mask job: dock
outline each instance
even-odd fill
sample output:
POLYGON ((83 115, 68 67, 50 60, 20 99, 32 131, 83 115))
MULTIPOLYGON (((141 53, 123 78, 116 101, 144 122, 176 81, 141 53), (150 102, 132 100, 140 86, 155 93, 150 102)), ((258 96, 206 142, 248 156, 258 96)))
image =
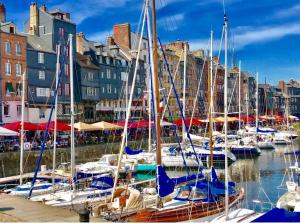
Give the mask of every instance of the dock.
MULTIPOLYGON (((16 176, 12 176, 0 178, 0 184, 7 184, 11 182, 15 182, 19 180, 20 179, 20 175, 14 175, 16 176)), ((38 178, 51 179, 52 179, 52 172, 50 171, 42 171, 44 172, 39 172, 37 176, 38 178)), ((34 174, 35 173, 25 173, 22 175, 23 179, 29 178, 33 178, 34 174)), ((55 178, 58 179, 64 180, 68 178, 66 176, 56 175, 55 174, 55 178)))
MULTIPOLYGON (((49 206, 42 203, 32 201, 22 198, 24 197, 13 196, 6 194, 0 194, 0 200, 1 198, 0 207, 0 222, 79 222, 79 215, 74 211, 69 210, 57 207, 49 206)), ((106 222, 106 220, 99 218, 90 217, 90 222, 106 222)))

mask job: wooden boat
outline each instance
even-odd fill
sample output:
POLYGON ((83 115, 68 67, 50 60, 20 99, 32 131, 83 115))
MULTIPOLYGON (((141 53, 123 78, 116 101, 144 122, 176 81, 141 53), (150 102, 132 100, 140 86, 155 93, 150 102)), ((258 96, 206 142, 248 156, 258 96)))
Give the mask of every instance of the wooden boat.
MULTIPOLYGON (((157 208, 159 209, 151 208, 140 211, 133 215, 127 218, 126 221, 133 222, 171 222, 186 221, 201 218, 201 221, 212 219, 215 215, 220 214, 225 211, 225 204, 223 198, 217 202, 188 202, 181 205, 177 205, 176 204, 174 208, 174 202, 170 202, 170 204, 166 203, 164 208, 157 208)), ((235 205, 239 202, 244 198, 244 190, 242 189, 239 194, 234 194, 236 195, 229 196, 229 205, 231 206, 235 205)))

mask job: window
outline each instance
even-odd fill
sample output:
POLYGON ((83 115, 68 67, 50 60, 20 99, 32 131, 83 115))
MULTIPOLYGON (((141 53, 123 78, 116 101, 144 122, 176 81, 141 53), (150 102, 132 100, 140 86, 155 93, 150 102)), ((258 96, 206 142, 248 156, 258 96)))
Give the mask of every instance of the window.
POLYGON ((146 49, 147 47, 147 45, 144 41, 143 46, 143 48, 146 49))
POLYGON ((38 63, 43 64, 44 64, 44 53, 42 52, 38 52, 38 63))
POLYGON ((45 80, 45 71, 43 70, 39 70, 39 80, 45 80))
POLYGON ((116 79, 116 73, 114 73, 114 77, 112 78, 116 79))
POLYGON ((4 105, 4 116, 9 116, 9 105, 4 105))
POLYGON ((93 81, 94 79, 94 73, 90 72, 88 72, 87 77, 88 81, 93 81))
POLYGON ((105 93, 105 87, 102 87, 102 93, 105 93))
POLYGON ((5 42, 5 50, 6 54, 11 54, 11 43, 9 42, 5 42))
POLYGON ((59 28, 59 33, 60 37, 64 38, 65 34, 64 32, 64 28, 59 28))
POLYGON ((16 75, 19 76, 20 76, 22 72, 21 68, 21 64, 17 63, 16 66, 16 75))
POLYGON ((68 83, 66 84, 65 85, 65 95, 68 96, 70 95, 70 84, 68 83))
POLYGON ((17 115, 18 117, 21 116, 22 112, 22 106, 21 105, 17 105, 17 115))
POLYGON ((59 83, 57 91, 57 95, 60 96, 62 95, 62 88, 61 83, 59 83))
POLYGON ((107 84, 107 92, 110 93, 111 93, 111 84, 107 84))
POLYGON ((117 88, 114 88, 114 93, 117 94, 117 88))
POLYGON ((17 96, 21 96, 22 94, 22 84, 18 83, 16 85, 16 92, 17 96))
POLYGON ((69 76, 69 65, 67 64, 65 64, 64 68, 65 66, 65 75, 68 76, 69 76))
POLYGON ((49 97, 50 95, 50 89, 48 88, 36 88, 36 95, 39 97, 49 97))
POLYGON ((96 96, 96 88, 91 87, 87 87, 87 93, 86 91, 87 95, 88 96, 96 96))
POLYGON ((102 80, 104 77, 104 72, 102 70, 101 75, 102 80))
POLYGON ((111 74, 110 69, 107 69, 107 79, 110 79, 111 78, 111 74))
POLYGON ((15 46, 16 55, 21 55, 21 46, 18 42, 15 46))
POLYGON ((11 75, 11 65, 8 61, 8 63, 5 63, 5 71, 6 75, 11 75))
POLYGON ((39 110, 39 118, 45 118, 45 110, 41 108, 39 110))

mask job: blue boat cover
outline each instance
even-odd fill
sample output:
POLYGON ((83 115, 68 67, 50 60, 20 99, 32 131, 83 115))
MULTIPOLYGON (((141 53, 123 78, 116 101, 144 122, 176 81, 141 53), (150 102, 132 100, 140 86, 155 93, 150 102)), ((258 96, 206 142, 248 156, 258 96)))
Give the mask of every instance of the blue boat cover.
POLYGON ((175 184, 176 185, 190 181, 203 178, 205 176, 201 173, 197 174, 195 174, 187 176, 184 176, 176 178, 172 178, 172 179, 175 184))
POLYGON ((278 131, 276 130, 264 130, 257 128, 257 132, 266 133, 275 133, 278 131))
POLYGON ((139 154, 143 152, 143 150, 133 150, 128 146, 126 146, 125 149, 126 154, 131 155, 135 155, 139 154))
POLYGON ((296 151, 294 152, 286 152, 285 155, 300 155, 300 151, 296 151))
POLYGON ((168 177, 163 167, 159 165, 157 171, 157 184, 156 189, 160 197, 164 197, 170 194, 174 191, 175 185, 174 181, 168 177))
POLYGON ((90 186, 90 188, 95 188, 101 190, 103 190, 108 189, 113 187, 114 183, 114 181, 112 177, 110 176, 102 176, 104 177, 100 177, 95 179, 94 178, 90 186))
POLYGON ((300 222, 300 212, 290 212, 284 209, 277 208, 273 208, 273 209, 269 211, 263 215, 252 221, 253 222, 300 222))

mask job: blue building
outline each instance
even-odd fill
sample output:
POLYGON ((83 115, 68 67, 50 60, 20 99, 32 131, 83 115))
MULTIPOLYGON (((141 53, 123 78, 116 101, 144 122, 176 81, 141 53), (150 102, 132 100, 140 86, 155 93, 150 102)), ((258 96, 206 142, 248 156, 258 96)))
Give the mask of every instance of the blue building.
MULTIPOLYGON (((76 33, 76 25, 71 22, 69 13, 58 11, 49 12, 44 5, 39 9, 37 3, 32 3, 30 6, 30 17, 25 23, 25 31, 27 34, 28 45, 27 50, 27 55, 28 61, 27 65, 28 81, 28 93, 29 113, 30 121, 35 122, 45 122, 50 110, 50 105, 53 101, 55 85, 56 57, 57 45, 60 44, 64 47, 67 47, 68 34, 73 34, 73 47, 74 57, 75 59, 76 45, 75 37, 76 33)), ((62 114, 69 114, 70 106, 69 107, 70 95, 70 86, 69 73, 70 69, 68 63, 69 58, 65 58, 65 61, 60 60, 65 64, 58 91, 58 101, 59 105, 58 110, 59 119, 67 118, 62 114)))

